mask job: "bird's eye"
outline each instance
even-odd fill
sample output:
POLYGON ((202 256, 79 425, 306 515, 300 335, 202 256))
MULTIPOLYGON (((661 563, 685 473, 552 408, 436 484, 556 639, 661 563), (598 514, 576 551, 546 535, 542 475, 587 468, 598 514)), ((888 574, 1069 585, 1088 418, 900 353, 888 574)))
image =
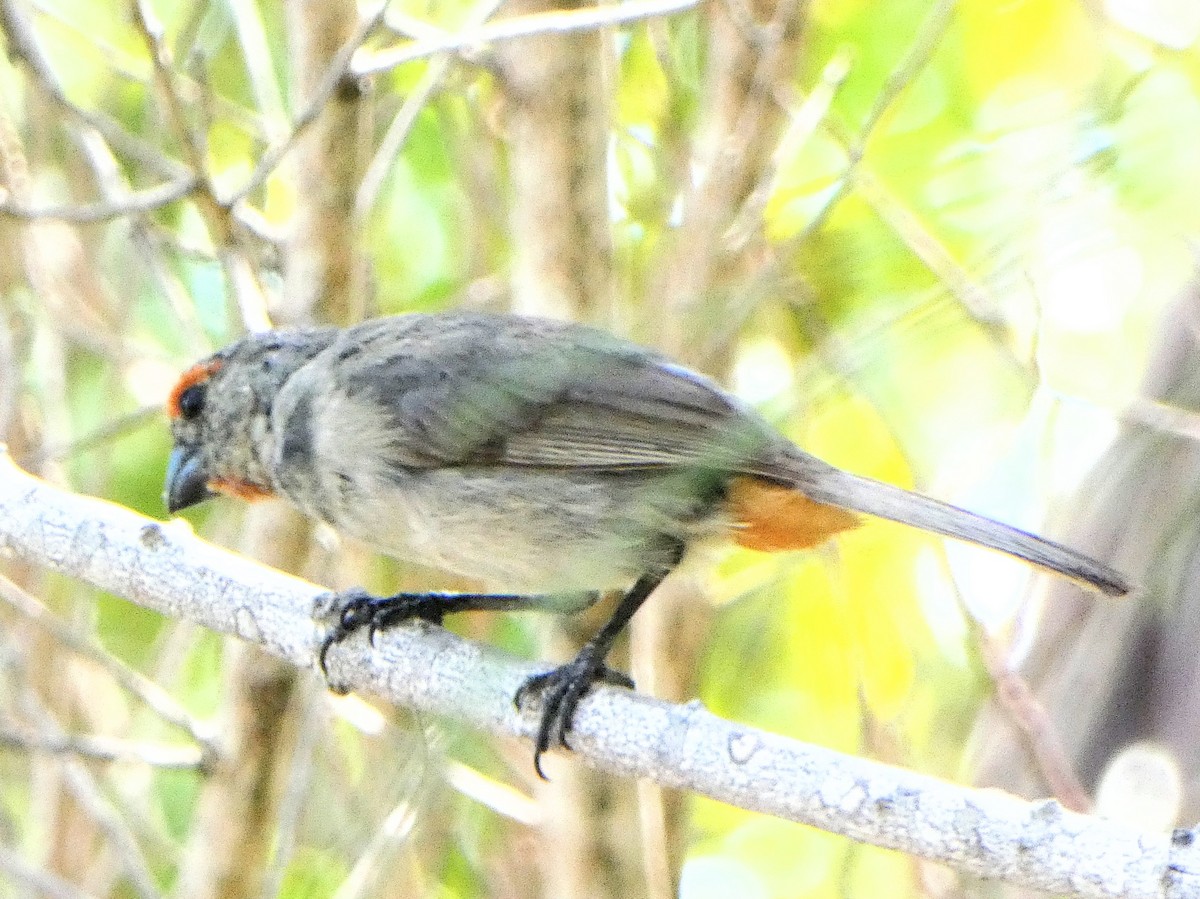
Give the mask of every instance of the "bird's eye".
POLYGON ((181 392, 178 398, 178 407, 179 416, 185 420, 191 420, 198 416, 203 409, 205 400, 205 387, 201 384, 194 384, 181 392))

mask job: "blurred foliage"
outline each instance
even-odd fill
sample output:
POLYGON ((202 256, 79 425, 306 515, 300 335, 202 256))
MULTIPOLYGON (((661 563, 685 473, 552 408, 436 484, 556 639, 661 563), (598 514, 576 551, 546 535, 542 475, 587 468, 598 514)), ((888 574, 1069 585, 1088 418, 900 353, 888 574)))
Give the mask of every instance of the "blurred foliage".
MULTIPOLYGON (((791 122, 745 223, 762 263, 747 274, 736 320, 700 305, 681 327, 698 348, 730 343, 729 383, 808 450, 857 472, 925 490, 1032 529, 1071 516, 1063 502, 1111 437, 1117 414, 1134 395, 1163 302, 1192 274, 1200 213, 1199 20, 1187 0, 1144 3, 816 0, 808 7, 801 67, 777 92, 791 122)), ((210 224, 190 200, 93 224, 21 216, 20 210, 97 202, 160 184, 174 173, 112 143, 52 98, 9 34, 9 58, 0 67, 0 154, 7 185, 2 307, 12 352, 3 390, 16 401, 8 438, 17 457, 47 475, 161 518, 160 485, 169 442, 163 419, 151 414, 106 437, 104 430, 161 403, 175 375, 196 356, 239 335, 248 303, 273 309, 283 285, 276 263, 300 197, 287 160, 247 197, 253 240, 237 248, 256 269, 262 294, 237 297, 210 224)), ((713 570, 719 613, 701 673, 701 699, 721 715, 831 747, 954 778, 963 771, 966 735, 986 684, 955 587, 1001 632, 1027 590, 1028 572, 891 525, 871 522, 818 553, 782 559, 729 550, 713 570)), ((531 787, 513 759, 478 735, 401 719, 363 729, 338 705, 278 888, 282 897, 332 896, 398 807, 410 812, 382 842, 407 888, 435 896, 526 895, 509 876, 524 826, 440 779, 443 753, 523 793, 531 787)), ((359 226, 373 314, 448 308, 491 276, 506 277, 515 240, 506 225, 505 141, 488 68, 459 61, 420 113, 359 226)), ((611 198, 625 330, 643 336, 659 313, 647 283, 674 228, 682 167, 672 150, 695 129, 705 83, 705 14, 696 12, 613 30, 611 198)), ((302 106, 289 72, 287 29, 278 5, 172 1, 154 3, 216 194, 237 191, 302 106)), ((938 893, 922 863, 795 825, 694 799, 682 895, 759 897, 896 896, 938 893)), ((101 115, 156 157, 187 158, 130 8, 88 0, 42 0, 25 9, 50 69, 73 105, 101 115)), ((221 693, 219 640, 71 583, 24 574, 33 591, 116 656, 164 684, 194 716, 211 716, 221 693)), ((106 796, 140 822, 159 889, 175 886, 202 775, 130 763, 91 766, 106 796)), ((62 869, 47 790, 54 760, 0 749, 0 843, 62 869)), ((178 735, 80 663, 32 680, 66 693, 64 728, 175 742, 178 735)), ((347 135, 348 152, 370 152, 433 61, 398 66, 361 85, 375 113, 363 135, 347 135)), ((537 645, 525 616, 457 622, 456 627, 525 655, 537 645)), ((0 647, 7 681, 51 651, 10 615, 0 647)), ((473 6, 456 0, 409 0, 391 8, 453 30, 469 19, 473 6)), ((230 504, 188 514, 202 533, 235 544, 239 522, 230 504)), ((83 881, 98 895, 133 895, 120 875, 83 881)), ((414 576, 379 561, 368 578, 376 587, 414 576)), ((23 720, 30 710, 6 697, 0 716, 23 720)), ((393 895, 379 882, 366 895, 393 895)))

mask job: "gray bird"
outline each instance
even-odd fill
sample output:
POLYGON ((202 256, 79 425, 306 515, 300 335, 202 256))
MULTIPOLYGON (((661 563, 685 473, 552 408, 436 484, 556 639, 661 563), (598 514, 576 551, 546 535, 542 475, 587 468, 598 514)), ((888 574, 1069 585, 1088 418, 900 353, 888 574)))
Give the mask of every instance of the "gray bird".
POLYGON ((247 499, 281 495, 306 514, 390 554, 470 577, 501 593, 426 593, 373 597, 358 589, 340 595, 338 619, 317 654, 322 668, 328 649, 360 627, 375 629, 415 617, 439 623, 447 613, 476 609, 580 609, 610 589, 624 592, 614 614, 571 662, 526 681, 516 696, 518 706, 537 695, 543 702, 534 758, 562 743, 578 701, 598 678, 631 684, 603 665, 614 640, 649 595, 689 552, 711 541, 728 540, 762 551, 810 548, 851 527, 862 512, 999 550, 1114 597, 1131 589, 1123 575, 1075 550, 944 503, 835 468, 798 448, 738 400, 708 380, 649 350, 584 326, 523 317, 449 313, 390 316, 343 329, 323 328, 261 333, 246 337, 191 367, 174 387, 168 406, 174 440, 166 481, 165 502, 172 513, 220 493, 247 499))

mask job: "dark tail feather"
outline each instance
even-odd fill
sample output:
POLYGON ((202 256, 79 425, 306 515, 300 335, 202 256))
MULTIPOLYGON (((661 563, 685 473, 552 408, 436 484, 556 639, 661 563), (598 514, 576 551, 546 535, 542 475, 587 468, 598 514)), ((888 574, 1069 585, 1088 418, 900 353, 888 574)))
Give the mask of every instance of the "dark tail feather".
POLYGON ((845 472, 831 466, 814 473, 806 460, 804 475, 795 485, 816 501, 911 525, 924 530, 994 549, 1069 578, 1075 582, 1109 596, 1122 596, 1130 592, 1132 586, 1122 574, 1076 550, 937 500, 909 492, 895 486, 845 472))

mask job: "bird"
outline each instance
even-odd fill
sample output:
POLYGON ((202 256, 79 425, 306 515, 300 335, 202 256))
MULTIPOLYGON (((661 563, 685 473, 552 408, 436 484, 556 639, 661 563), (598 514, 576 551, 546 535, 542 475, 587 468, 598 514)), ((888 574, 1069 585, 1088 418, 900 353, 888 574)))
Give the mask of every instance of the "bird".
POLYGON ((543 753, 568 743, 569 723, 586 691, 599 680, 632 687, 632 681, 605 665, 617 636, 666 577, 689 556, 722 540, 765 553, 812 549, 873 515, 1006 553, 1109 596, 1127 595, 1132 586, 1121 573, 1077 550, 929 497, 839 469, 798 447, 734 394, 655 351, 585 325, 514 315, 448 312, 388 315, 344 328, 318 327, 252 333, 191 366, 179 379, 166 402, 173 440, 163 493, 171 514, 221 493, 247 501, 280 496, 306 515, 388 554, 475 579, 485 592, 369 594, 359 588, 338 594, 337 611, 316 656, 322 670, 329 650, 351 634, 417 619, 440 624, 446 614, 470 610, 578 611, 611 591, 621 595, 609 619, 569 662, 526 679, 513 699, 520 708, 540 700, 533 764, 541 776, 543 753))

